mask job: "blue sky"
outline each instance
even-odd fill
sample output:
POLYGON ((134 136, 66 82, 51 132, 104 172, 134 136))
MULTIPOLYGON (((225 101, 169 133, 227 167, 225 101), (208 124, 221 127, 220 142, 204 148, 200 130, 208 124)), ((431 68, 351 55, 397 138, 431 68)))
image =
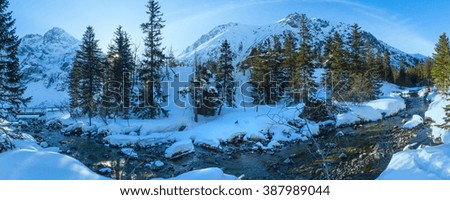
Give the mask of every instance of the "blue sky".
MULTIPOLYGON (((294 12, 304 13, 311 17, 322 18, 333 22, 358 23, 361 27, 387 43, 408 53, 419 53, 430 56, 434 51, 434 45, 437 41, 440 34, 450 31, 450 16, 447 12, 450 8, 450 1, 446 0, 289 0, 160 0, 160 5, 166 21, 166 26, 163 32, 165 46, 172 47, 176 52, 180 52, 189 45, 216 26, 230 22, 260 25, 273 23, 294 12)), ((17 35, 22 36, 29 33, 43 34, 53 27, 59 27, 64 29, 79 40, 88 25, 93 26, 104 52, 111 40, 115 30, 120 24, 130 34, 134 42, 143 49, 141 40, 144 36, 138 26, 147 20, 146 7, 147 0, 10 0, 10 7, 16 20, 17 35)))

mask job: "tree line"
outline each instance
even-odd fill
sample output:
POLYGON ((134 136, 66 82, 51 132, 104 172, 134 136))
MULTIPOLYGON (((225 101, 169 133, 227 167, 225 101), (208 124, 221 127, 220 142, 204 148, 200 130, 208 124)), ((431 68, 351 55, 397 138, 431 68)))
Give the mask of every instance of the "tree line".
MULTIPOLYGON (((313 47, 308 18, 302 14, 298 35, 286 34, 283 41, 276 35, 251 50, 250 54, 237 68, 244 73, 250 73, 251 96, 255 105, 266 105, 275 104, 283 100, 292 105, 302 102, 311 107, 316 106, 318 100, 316 91, 321 87, 325 88, 328 102, 339 101, 361 102, 375 98, 382 81, 390 82, 405 86, 436 84, 438 88, 442 88, 442 80, 447 80, 441 73, 432 71, 446 59, 437 56, 413 66, 406 66, 405 62, 401 62, 398 71, 391 66, 389 51, 377 51, 371 47, 370 40, 365 40, 359 26, 354 24, 349 35, 341 35, 337 32, 331 34, 323 48, 313 47), (325 72, 320 87, 314 79, 314 73, 317 68, 323 68, 325 72)), ((119 26, 114 34, 114 38, 105 56, 98 45, 93 27, 87 27, 76 55, 69 76, 70 113, 75 117, 82 116, 108 118, 131 118, 152 119, 169 116, 169 111, 163 106, 167 104, 168 94, 163 88, 164 80, 170 80, 169 68, 179 65, 172 53, 165 55, 162 45, 162 31, 165 22, 157 0, 148 0, 147 7, 148 21, 140 25, 145 37, 144 41, 145 49, 141 58, 133 50, 129 35, 119 26)), ((193 74, 187 92, 194 109, 195 121, 201 115, 212 116, 221 113, 223 106, 236 107, 236 99, 235 82, 236 70, 229 41, 223 41, 218 59, 202 63, 196 61, 193 74)), ((25 106, 30 99, 23 97, 26 86, 22 79, 16 50, 21 42, 15 34, 14 20, 7 10, 9 4, 7 0, 0 0, 0 32, 0 102, 2 119, 17 114, 20 106, 25 106)))
MULTIPOLYGON (((133 53, 129 36, 120 26, 115 33, 113 43, 109 47, 106 56, 103 55, 96 39, 93 27, 88 27, 83 36, 80 47, 76 54, 69 77, 70 111, 73 117, 89 116, 89 124, 94 116, 98 116, 103 119, 112 118, 129 118, 152 119, 169 116, 169 112, 166 108, 168 96, 168 91, 164 91, 164 86, 170 78, 170 68, 178 64, 171 51, 166 56, 162 44, 162 35, 161 31, 164 27, 163 15, 158 2, 154 0, 149 0, 147 6, 148 21, 141 24, 142 31, 146 35, 144 41, 145 49, 141 61, 133 53)), ((220 114, 223 104, 234 108, 234 81, 231 49, 228 42, 224 40, 221 50, 222 54, 218 60, 214 61, 215 69, 214 74, 203 64, 198 63, 195 68, 195 74, 190 83, 189 95, 194 106, 194 112, 197 120, 198 114, 207 115, 220 114), (206 88, 204 84, 215 83, 206 88), (215 80, 210 81, 211 77, 215 80)))
POLYGON ((312 79, 314 70, 318 68, 325 68, 325 74, 322 81, 330 99, 357 102, 362 102, 375 98, 381 81, 393 83, 403 86, 412 86, 429 83, 431 78, 430 71, 432 64, 432 59, 424 62, 418 62, 417 66, 406 66, 404 61, 399 62, 400 67, 398 71, 392 66, 390 53, 387 49, 383 52, 372 47, 370 39, 363 39, 363 35, 357 23, 351 27, 352 31, 347 35, 342 35, 338 32, 331 33, 323 47, 313 47, 309 28, 308 17, 301 15, 300 31, 297 37, 289 33, 284 35, 284 41, 280 41, 277 35, 252 49, 250 56, 241 64, 241 70, 245 71, 249 70, 251 79, 254 84, 254 99, 256 104, 273 104, 279 101, 281 97, 285 97, 287 93, 291 96, 290 100, 295 103, 302 102, 308 102, 319 86, 312 79), (269 89, 275 85, 279 90, 269 89), (296 41, 300 41, 299 45, 296 41))

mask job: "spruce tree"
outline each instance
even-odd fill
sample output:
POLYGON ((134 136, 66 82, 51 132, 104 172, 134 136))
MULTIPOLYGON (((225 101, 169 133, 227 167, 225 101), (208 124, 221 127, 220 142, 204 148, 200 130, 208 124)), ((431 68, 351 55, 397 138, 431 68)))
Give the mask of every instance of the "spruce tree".
POLYGON ((69 106, 69 111, 71 115, 71 117, 81 117, 83 114, 80 104, 81 102, 81 89, 80 80, 82 75, 81 64, 82 66, 81 60, 74 59, 74 61, 72 65, 72 69, 70 70, 68 78, 69 80, 68 88, 69 100, 70 101, 69 106))
MULTIPOLYGON (((233 59, 232 57, 233 55, 230 45, 226 39, 221 45, 220 56, 218 62, 218 72, 215 77, 215 81, 217 85, 218 92, 221 99, 228 107, 236 107, 235 102, 235 82, 233 74, 234 68, 232 63, 233 59)), ((219 113, 220 115, 220 110, 219 113)))
POLYGON ((424 82, 424 84, 428 87, 430 87, 432 84, 433 80, 432 75, 432 71, 434 64, 434 60, 430 58, 425 60, 423 64, 422 78, 424 82))
POLYGON ((189 90, 191 99, 191 105, 193 106, 194 112, 194 121, 198 123, 198 116, 200 112, 202 101, 202 91, 201 93, 202 87, 202 78, 200 74, 200 72, 203 67, 198 59, 195 59, 195 69, 194 76, 190 81, 190 86, 189 90))
POLYGON ((402 86, 408 86, 407 83, 407 78, 405 62, 402 60, 401 59, 399 66, 400 64, 400 67, 397 79, 396 80, 396 84, 402 86))
POLYGON ((384 77, 384 81, 391 83, 394 83, 394 77, 391 65, 390 58, 390 53, 389 51, 385 51, 384 53, 382 65, 383 65, 383 71, 382 76, 384 77))
POLYGON ((19 112, 20 106, 25 106, 26 104, 31 98, 24 98, 23 95, 26 89, 25 83, 22 81, 23 75, 20 70, 18 55, 18 49, 20 41, 15 32, 15 20, 12 16, 12 12, 7 11, 9 4, 8 0, 0 0, 0 119, 5 119, 7 118, 14 119, 19 112))
POLYGON ((163 80, 162 70, 165 58, 162 47, 162 29, 166 25, 162 24, 165 22, 162 18, 163 14, 160 10, 160 4, 155 0, 149 0, 147 6, 148 10, 147 13, 149 16, 148 22, 141 24, 141 28, 146 35, 145 39, 145 51, 143 55, 143 67, 141 70, 141 77, 144 84, 144 97, 141 103, 135 110, 135 114, 140 118, 149 118, 154 119, 162 115, 168 118, 168 111, 161 106, 167 101, 167 94, 164 94, 162 87, 162 78, 163 80))
POLYGON ((325 58, 326 58, 325 62, 326 72, 324 78, 324 82, 326 87, 327 93, 328 104, 330 104, 332 98, 340 101, 342 100, 340 95, 345 92, 349 90, 347 83, 349 78, 348 75, 348 65, 346 59, 348 55, 344 48, 344 44, 341 36, 338 32, 334 32, 333 36, 329 40, 327 49, 328 53, 325 58))
POLYGON ((267 52, 263 52, 261 45, 257 48, 253 48, 250 54, 245 61, 246 64, 250 70, 250 83, 252 87, 251 95, 253 99, 253 103, 256 105, 265 104, 266 100, 265 95, 265 88, 270 84, 268 80, 270 72, 266 66, 267 60, 265 56, 267 52))
POLYGON ((443 33, 440 37, 438 42, 435 47, 435 53, 433 53, 433 57, 435 62, 434 66, 432 70, 432 75, 435 86, 441 91, 445 93, 447 93, 448 89, 448 85, 450 80, 449 73, 450 75, 450 49, 449 40, 445 33, 443 33))
POLYGON ((285 80, 289 80, 285 73, 283 73, 283 69, 282 65, 283 61, 282 49, 281 44, 277 36, 273 36, 273 47, 268 50, 267 57, 267 64, 270 71, 269 78, 270 85, 269 92, 269 97, 270 101, 265 103, 272 104, 274 104, 278 102, 281 98, 283 90, 284 90, 281 86, 281 85, 285 80))
POLYGON ((87 115, 89 118, 89 123, 91 126, 91 120, 98 112, 99 105, 101 104, 102 98, 101 98, 103 90, 102 89, 105 77, 106 68, 105 70, 104 60, 101 49, 98 46, 98 40, 95 39, 95 34, 93 29, 90 25, 85 32, 80 46, 80 50, 77 51, 70 74, 70 82, 69 86, 71 91, 69 92, 71 100, 71 106, 79 106, 82 115, 87 115))
POLYGON ((383 64, 383 58, 382 54, 380 50, 378 50, 375 56, 375 66, 377 74, 379 77, 379 81, 384 81, 383 64))
POLYGON ((349 62, 350 68, 352 73, 356 73, 360 74, 364 73, 363 58, 363 44, 362 35, 360 29, 360 27, 355 22, 355 24, 351 26, 352 30, 352 32, 350 33, 348 41, 349 41, 349 62))
POLYGON ((127 33, 119 26, 114 34, 113 44, 110 45, 107 55, 108 71, 107 83, 106 87, 107 91, 106 91, 105 95, 111 98, 110 100, 104 100, 105 107, 114 110, 114 116, 121 116, 127 119, 129 118, 129 108, 131 107, 132 85, 132 81, 131 76, 134 71, 135 67, 134 59, 131 48, 131 44, 130 39, 127 33))
POLYGON ((364 49, 363 53, 364 53, 363 59, 364 65, 364 71, 365 69, 364 77, 369 83, 366 88, 361 88, 362 90, 365 94, 368 99, 365 100, 373 99, 375 98, 382 84, 381 85, 381 80, 379 72, 380 68, 377 63, 378 60, 382 59, 376 56, 381 56, 379 55, 374 53, 370 40, 366 40, 364 45, 364 49))
MULTIPOLYGON (((285 93, 287 89, 291 89, 289 87, 289 82, 292 78, 292 75, 295 70, 296 62, 295 64, 296 56, 296 49, 294 37, 293 38, 292 34, 288 34, 285 38, 283 45, 282 52, 281 57, 282 55, 282 61, 281 65, 282 75, 283 80, 280 83, 280 89, 285 93)), ((279 94, 283 96, 285 95, 283 94, 279 94)))
POLYGON ((369 40, 366 40, 364 44, 364 58, 363 60, 365 65, 363 66, 365 70, 376 69, 374 72, 376 72, 377 69, 376 64, 376 58, 372 48, 372 46, 369 40))
POLYGON ((314 69, 312 54, 311 43, 312 37, 309 30, 308 20, 304 14, 302 14, 300 22, 300 36, 301 42, 299 50, 296 56, 296 63, 295 70, 293 73, 292 79, 290 80, 293 94, 293 101, 298 102, 302 101, 306 104, 308 103, 310 94, 316 91, 317 86, 313 79, 314 69))
POLYGON ((166 58, 166 66, 170 68, 172 69, 170 70, 174 70, 171 68, 174 68, 180 65, 179 61, 176 59, 172 48, 173 47, 169 48, 167 57, 166 58))
POLYGON ((194 121, 198 123, 198 115, 209 116, 214 116, 216 112, 217 107, 220 106, 220 101, 218 97, 217 89, 212 85, 210 81, 213 76, 210 69, 209 63, 203 64, 197 61, 196 60, 194 77, 190 80, 190 95, 192 100, 192 104, 194 108, 194 121))

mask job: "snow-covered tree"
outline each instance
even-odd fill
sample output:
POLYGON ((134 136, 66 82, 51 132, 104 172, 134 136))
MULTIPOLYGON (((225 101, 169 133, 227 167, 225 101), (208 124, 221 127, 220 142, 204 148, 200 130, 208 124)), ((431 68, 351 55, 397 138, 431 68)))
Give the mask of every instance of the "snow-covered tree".
POLYGON ((141 24, 141 28, 146 36, 144 40, 145 42, 145 51, 143 55, 143 68, 140 70, 141 78, 144 84, 143 91, 144 96, 143 100, 138 107, 134 109, 135 114, 140 118, 149 118, 154 119, 163 116, 168 117, 168 110, 164 109, 161 105, 167 101, 167 94, 164 94, 162 87, 162 78, 163 80, 162 69, 165 64, 164 48, 162 48, 162 33, 161 31, 164 26, 163 13, 161 12, 159 3, 155 0, 149 0, 147 6, 148 9, 147 14, 149 15, 148 22, 141 24))
POLYGON ((26 89, 25 83, 22 81, 23 75, 20 71, 19 60, 17 56, 20 41, 15 32, 15 20, 12 16, 12 12, 7 11, 9 4, 8 0, 0 0, 0 119, 11 118, 15 118, 15 115, 18 114, 20 106, 25 106, 30 99, 31 98, 24 98, 23 95, 26 89))

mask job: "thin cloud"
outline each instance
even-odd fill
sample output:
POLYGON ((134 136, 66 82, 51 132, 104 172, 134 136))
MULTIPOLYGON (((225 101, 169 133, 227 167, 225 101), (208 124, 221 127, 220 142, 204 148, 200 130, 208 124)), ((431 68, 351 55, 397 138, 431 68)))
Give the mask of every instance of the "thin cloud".
POLYGON ((433 51, 434 43, 425 37, 417 33, 419 26, 412 20, 405 16, 401 16, 397 14, 394 14, 382 9, 351 1, 345 0, 323 0, 327 2, 332 2, 353 7, 355 11, 371 19, 376 23, 371 23, 373 27, 363 27, 372 31, 371 32, 381 37, 387 43, 408 53, 421 53, 430 56, 433 51))

